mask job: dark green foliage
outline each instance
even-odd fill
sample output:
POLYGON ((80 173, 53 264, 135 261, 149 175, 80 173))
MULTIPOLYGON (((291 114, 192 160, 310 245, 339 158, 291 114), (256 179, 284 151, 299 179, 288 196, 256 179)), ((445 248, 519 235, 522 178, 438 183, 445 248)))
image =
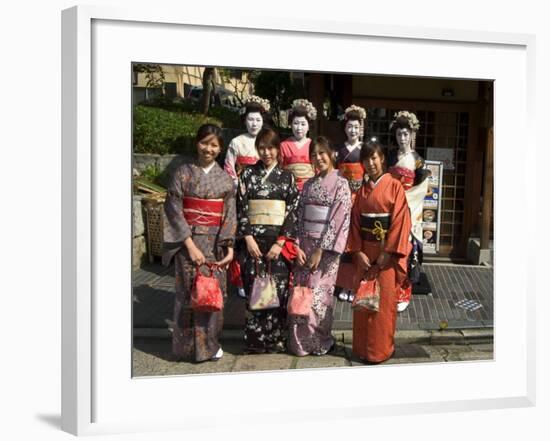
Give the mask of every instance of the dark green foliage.
POLYGON ((133 116, 134 120, 133 136, 134 148, 134 153, 149 153, 166 154, 170 153, 183 154, 195 153, 194 139, 197 131, 200 126, 205 123, 212 123, 221 125, 221 121, 215 118, 207 117, 197 113, 186 113, 179 111, 172 111, 150 106, 138 105, 134 107, 134 112, 133 116))

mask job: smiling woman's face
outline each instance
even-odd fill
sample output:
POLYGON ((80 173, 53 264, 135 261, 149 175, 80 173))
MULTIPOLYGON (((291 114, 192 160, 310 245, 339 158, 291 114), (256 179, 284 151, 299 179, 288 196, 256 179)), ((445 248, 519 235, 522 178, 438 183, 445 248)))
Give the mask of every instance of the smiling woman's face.
POLYGON ((197 146, 197 150, 199 162, 203 165, 208 165, 212 163, 216 158, 219 154, 221 150, 221 146, 217 137, 213 134, 211 134, 198 141, 197 146))
POLYGON ((371 156, 364 160, 363 162, 367 175, 372 179, 376 179, 383 174, 384 155, 380 156, 376 151, 371 156))
POLYGON ((321 173, 330 171, 334 168, 333 163, 331 157, 332 156, 331 152, 321 145, 317 144, 311 153, 310 158, 315 168, 321 173))
POLYGON ((257 149, 260 159, 267 168, 274 164, 277 160, 279 151, 276 147, 270 145, 260 144, 257 149))

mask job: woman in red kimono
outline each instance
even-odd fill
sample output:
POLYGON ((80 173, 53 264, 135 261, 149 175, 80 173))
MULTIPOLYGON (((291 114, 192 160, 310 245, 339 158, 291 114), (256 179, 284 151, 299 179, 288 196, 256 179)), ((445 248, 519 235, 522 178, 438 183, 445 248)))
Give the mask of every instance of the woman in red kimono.
POLYGON ((375 312, 365 309, 355 309, 353 315, 353 341, 352 350, 361 360, 371 363, 378 363, 388 359, 394 354, 394 335, 396 327, 398 287, 404 283, 407 277, 407 257, 410 251, 409 237, 411 226, 410 214, 403 188, 400 182, 384 172, 385 166, 385 157, 381 144, 374 138, 361 148, 361 160, 366 170, 366 178, 356 198, 352 211, 350 232, 348 242, 348 251, 353 253, 358 275, 355 284, 357 288, 361 280, 366 274, 375 275, 380 288, 380 297, 379 310, 375 312))
POLYGON ((311 121, 316 120, 317 112, 312 103, 304 99, 296 99, 293 103, 289 116, 289 122, 292 128, 293 136, 281 142, 280 153, 280 159, 283 168, 291 171, 295 175, 297 188, 301 193, 304 183, 315 175, 315 171, 311 163, 309 155, 309 148, 311 143, 311 139, 307 137, 311 121))

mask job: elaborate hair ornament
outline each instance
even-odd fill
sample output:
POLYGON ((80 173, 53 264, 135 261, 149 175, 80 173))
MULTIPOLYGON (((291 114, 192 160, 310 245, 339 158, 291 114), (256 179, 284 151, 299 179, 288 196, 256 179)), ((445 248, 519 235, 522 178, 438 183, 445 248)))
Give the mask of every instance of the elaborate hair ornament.
POLYGON ((263 110, 263 112, 269 112, 270 108, 270 104, 269 100, 261 98, 261 97, 254 95, 250 95, 246 100, 241 108, 239 112, 243 116, 246 112, 246 107, 251 104, 257 104, 261 106, 263 110))
POLYGON ((310 120, 315 120, 317 116, 317 111, 316 109, 311 102, 305 99, 297 99, 293 101, 291 109, 294 111, 298 109, 304 108, 306 110, 307 116, 310 120))
POLYGON ((346 108, 344 113, 341 117, 343 120, 348 118, 348 114, 351 112, 357 112, 362 120, 365 120, 367 116, 366 111, 365 109, 359 106, 355 105, 352 105, 346 108))
POLYGON ((394 119, 390 124, 389 128, 391 130, 397 121, 398 118, 402 117, 407 119, 408 123, 409 126, 411 130, 416 131, 419 129, 420 125, 419 121, 414 113, 407 111, 400 111, 394 114, 394 119))

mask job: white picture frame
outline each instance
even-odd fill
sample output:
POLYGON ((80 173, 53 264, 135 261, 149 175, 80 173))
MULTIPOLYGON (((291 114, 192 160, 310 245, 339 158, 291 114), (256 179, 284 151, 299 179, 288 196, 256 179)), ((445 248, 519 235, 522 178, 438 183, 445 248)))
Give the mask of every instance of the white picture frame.
POLYGON ((535 144, 529 122, 534 119, 534 39, 533 35, 383 26, 368 24, 261 18, 248 19, 171 13, 151 15, 150 11, 79 6, 63 11, 62 186, 62 323, 62 429, 78 435, 177 429, 220 428, 275 416, 288 423, 387 415, 530 406, 535 403, 535 333, 534 294, 534 269, 511 257, 532 254, 527 241, 505 241, 508 221, 504 216, 495 218, 495 361, 351 368, 133 379, 131 375, 131 80, 130 61, 178 64, 237 66, 495 80, 495 212, 509 200, 516 200, 516 210, 536 211, 535 192, 526 192, 527 158, 535 157, 535 144), (274 395, 250 409, 242 390, 260 389, 267 384, 274 395), (309 48, 302 60, 268 56, 291 43, 309 48), (388 395, 386 385, 397 373, 416 378, 388 395), (314 385, 337 381, 340 387, 328 400, 314 385), (370 56, 353 58, 337 50, 343 44, 370 56), (308 389, 308 400, 287 400, 288 392, 308 389), (523 161, 505 154, 521 143, 524 149, 523 161), (516 186, 507 186, 506 169, 515 171, 516 186), (503 292, 514 292, 515 303, 499 301, 503 292), (187 40, 200 41, 200 48, 181 45, 187 40), (222 390, 213 404, 206 398, 222 390), (248 51, 235 50, 246 42, 248 51), (360 391, 368 383, 368 394, 360 391), (516 274, 512 280, 504 275, 516 274))

